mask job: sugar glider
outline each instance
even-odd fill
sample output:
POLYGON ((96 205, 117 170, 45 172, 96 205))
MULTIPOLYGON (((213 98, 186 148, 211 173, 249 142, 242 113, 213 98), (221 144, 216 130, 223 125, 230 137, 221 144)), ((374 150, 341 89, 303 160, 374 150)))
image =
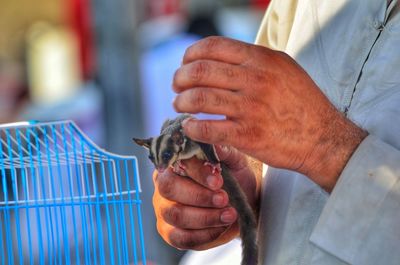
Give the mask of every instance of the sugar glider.
POLYGON ((223 189, 227 192, 231 206, 235 208, 238 213, 238 220, 240 235, 242 242, 242 258, 241 265, 258 265, 258 249, 256 231, 256 219, 253 211, 247 200, 246 196, 235 178, 230 173, 229 169, 224 163, 220 161, 216 153, 213 145, 208 144, 195 141, 186 136, 183 131, 181 124, 183 120, 193 117, 189 114, 183 114, 172 120, 166 120, 163 125, 159 136, 143 139, 132 138, 135 142, 149 150, 149 158, 159 172, 162 172, 169 167, 173 167, 175 172, 182 175, 185 169, 179 161, 187 159, 195 156, 213 167, 213 171, 220 171, 223 178, 223 189))

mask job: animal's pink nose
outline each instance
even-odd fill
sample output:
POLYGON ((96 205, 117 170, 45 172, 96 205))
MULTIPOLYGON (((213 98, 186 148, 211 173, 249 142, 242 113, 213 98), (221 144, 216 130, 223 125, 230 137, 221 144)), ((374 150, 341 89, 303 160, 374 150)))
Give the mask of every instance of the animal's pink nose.
POLYGON ((157 170, 159 173, 163 173, 164 172, 166 168, 164 167, 158 167, 157 170))

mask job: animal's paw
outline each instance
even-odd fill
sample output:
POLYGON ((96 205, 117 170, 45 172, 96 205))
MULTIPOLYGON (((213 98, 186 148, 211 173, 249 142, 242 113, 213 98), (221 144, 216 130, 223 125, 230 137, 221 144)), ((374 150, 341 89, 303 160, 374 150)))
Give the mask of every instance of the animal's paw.
POLYGON ((182 164, 180 160, 177 160, 173 165, 173 172, 179 175, 183 176, 187 176, 186 169, 186 167, 182 164))
POLYGON ((213 164, 213 163, 207 161, 203 164, 206 166, 210 166, 212 170, 212 174, 217 175, 219 175, 221 173, 222 169, 220 163, 213 164))

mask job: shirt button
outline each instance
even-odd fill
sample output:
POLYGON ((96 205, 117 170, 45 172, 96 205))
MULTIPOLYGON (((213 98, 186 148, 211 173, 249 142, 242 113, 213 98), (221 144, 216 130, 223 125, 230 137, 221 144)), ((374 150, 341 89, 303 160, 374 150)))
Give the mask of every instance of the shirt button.
POLYGON ((374 24, 373 25, 376 30, 382 31, 384 28, 385 27, 384 22, 378 21, 374 21, 374 24))

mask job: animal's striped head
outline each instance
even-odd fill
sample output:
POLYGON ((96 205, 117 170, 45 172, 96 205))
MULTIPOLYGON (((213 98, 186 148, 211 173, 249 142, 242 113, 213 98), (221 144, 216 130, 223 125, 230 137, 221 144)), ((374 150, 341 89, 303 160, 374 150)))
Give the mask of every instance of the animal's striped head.
POLYGON ((161 173, 175 162, 178 160, 179 153, 182 149, 183 139, 181 135, 173 134, 163 134, 157 137, 145 139, 141 139, 133 138, 133 139, 137 144, 142 146, 149 150, 149 158, 155 166, 157 170, 161 173))

